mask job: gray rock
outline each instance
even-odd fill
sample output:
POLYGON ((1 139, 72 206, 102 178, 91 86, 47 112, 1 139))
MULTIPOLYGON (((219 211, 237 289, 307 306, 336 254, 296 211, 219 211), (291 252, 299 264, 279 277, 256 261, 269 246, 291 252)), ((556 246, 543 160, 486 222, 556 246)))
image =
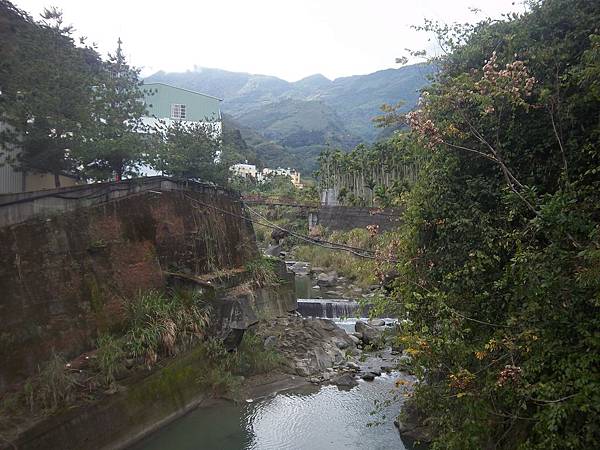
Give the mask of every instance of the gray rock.
POLYGON ((339 375, 338 375, 331 379, 331 383, 336 385, 339 386, 348 387, 352 387, 357 385, 357 382, 354 376, 348 373, 343 373, 339 375))
POLYGON ((320 273, 317 277, 317 281, 320 285, 327 286, 333 286, 337 280, 338 278, 337 272, 333 271, 332 272, 326 273, 320 273))
POLYGON ((379 319, 373 319, 369 321, 369 325, 376 327, 383 326, 385 326, 385 322, 383 319, 377 318, 379 319))
POLYGON ((336 297, 337 298, 342 297, 342 295, 339 291, 329 290, 331 291, 326 291, 325 294, 332 297, 336 297))
POLYGON ((346 367, 353 370, 359 370, 359 365, 354 362, 350 361, 349 361, 346 363, 346 367))
POLYGON ((374 374, 369 372, 370 373, 365 373, 361 375, 361 378, 366 381, 372 381, 375 379, 375 375, 374 374))
POLYGON ((418 441, 424 443, 429 443, 432 439, 432 431, 430 427, 426 425, 424 425, 425 419, 411 402, 407 402, 403 405, 401 414, 394 420, 394 424, 398 429, 401 436, 410 441, 418 441))
POLYGON ((276 256, 280 253, 281 249, 281 245, 269 245, 269 247, 265 250, 265 254, 269 256, 276 256))
POLYGON ((320 318, 316 318, 308 322, 311 325, 315 328, 321 329, 327 331, 332 331, 339 327, 332 321, 333 320, 320 318))
POLYGON ((311 371, 308 365, 302 365, 297 362, 296 367, 296 373, 300 376, 304 377, 308 377, 311 375, 311 371))
POLYGON ((381 336, 382 332, 378 329, 366 323, 361 321, 356 321, 355 328, 356 332, 361 333, 362 338, 361 340, 366 344, 372 344, 370 345, 377 344, 381 340, 381 336))
POLYGON ((267 336, 264 340, 264 348, 267 349, 272 349, 277 346, 278 340, 276 336, 274 336, 270 335, 272 336, 267 336))
POLYGON ((360 343, 360 339, 354 335, 353 334, 349 334, 349 337, 355 345, 361 344, 360 343))
POLYGON ((350 344, 347 340, 341 339, 337 337, 333 337, 332 340, 335 346, 341 350, 343 350, 349 347, 351 345, 350 344))
POLYGON ((309 275, 310 271, 309 264, 306 262, 297 262, 290 266, 290 270, 293 272, 297 275, 301 276, 305 276, 309 275))

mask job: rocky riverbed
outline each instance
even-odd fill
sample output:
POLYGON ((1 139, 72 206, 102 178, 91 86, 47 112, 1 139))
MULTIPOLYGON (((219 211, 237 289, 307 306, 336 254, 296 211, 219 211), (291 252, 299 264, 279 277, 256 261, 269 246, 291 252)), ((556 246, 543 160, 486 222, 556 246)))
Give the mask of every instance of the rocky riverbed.
POLYGON ((297 278, 304 279, 310 282, 310 294, 308 297, 317 299, 322 298, 332 298, 353 300, 373 297, 380 286, 376 285, 365 287, 361 287, 353 283, 345 277, 334 270, 330 270, 320 267, 312 267, 309 262, 299 261, 286 261, 286 265, 290 271, 294 272, 297 278))
POLYGON ((358 321, 354 333, 347 333, 332 320, 320 318, 304 318, 293 314, 287 317, 261 322, 254 331, 263 340, 265 347, 275 349, 282 357, 285 373, 305 378, 313 384, 329 383, 341 386, 354 386, 359 378, 370 381, 386 372, 394 371, 403 360, 405 364, 410 358, 402 354, 399 348, 394 350, 385 345, 385 332, 387 328, 382 320, 376 319, 370 323, 358 321), (378 351, 366 351, 365 349, 372 349, 376 343, 378 351))

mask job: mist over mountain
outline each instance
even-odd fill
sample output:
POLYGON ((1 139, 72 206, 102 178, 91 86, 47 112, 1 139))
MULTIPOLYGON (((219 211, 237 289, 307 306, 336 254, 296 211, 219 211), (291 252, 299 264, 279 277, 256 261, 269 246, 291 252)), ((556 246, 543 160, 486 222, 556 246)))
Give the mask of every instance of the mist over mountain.
POLYGON ((158 72, 148 77, 146 81, 161 82, 223 98, 222 111, 230 117, 228 123, 237 123, 245 140, 251 141, 256 153, 265 164, 276 165, 292 165, 306 172, 314 170, 316 158, 320 152, 328 147, 348 150, 361 142, 373 142, 382 131, 373 126, 372 119, 379 114, 381 105, 385 103, 393 104, 403 100, 406 111, 414 106, 418 98, 419 90, 427 84, 427 76, 433 71, 429 65, 418 64, 395 69, 382 70, 371 74, 338 78, 333 81, 318 73, 295 82, 289 82, 273 76, 260 75, 205 68, 176 73, 158 72))

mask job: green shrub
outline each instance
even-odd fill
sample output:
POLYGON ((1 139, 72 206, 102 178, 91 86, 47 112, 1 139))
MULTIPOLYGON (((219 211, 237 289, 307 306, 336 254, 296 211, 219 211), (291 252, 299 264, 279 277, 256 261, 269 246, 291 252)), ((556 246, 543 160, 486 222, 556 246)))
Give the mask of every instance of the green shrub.
POLYGON ((31 412, 41 411, 53 411, 67 405, 75 398, 76 388, 76 380, 74 375, 69 369, 65 360, 57 354, 53 354, 52 358, 38 370, 38 374, 27 381, 23 390, 25 401, 31 412))
POLYGON ((108 334, 102 334, 97 341, 97 346, 96 359, 94 360, 94 364, 100 375, 104 384, 109 385, 114 384, 116 375, 124 369, 124 361, 126 354, 123 348, 123 341, 108 334))
POLYGON ((448 51, 439 63, 440 71, 416 112, 410 114, 411 136, 428 159, 409 195, 401 233, 396 298, 408 317, 403 336, 420 380, 413 398, 435 429, 434 449, 600 449, 600 338, 600 251, 600 121, 600 58, 600 3, 580 0, 548 0, 530 3, 527 13, 465 27, 425 26, 438 35, 448 51))
POLYGON ((282 359, 280 354, 273 349, 265 349, 262 339, 251 331, 246 331, 240 344, 237 350, 238 360, 238 372, 244 375, 251 375, 269 372, 276 369, 282 365, 282 359))
POLYGON ((261 257, 247 263, 245 268, 253 282, 259 287, 274 286, 280 284, 281 281, 278 276, 275 269, 275 259, 268 257, 261 257))
POLYGON ((239 366, 239 359, 237 353, 233 352, 228 352, 220 339, 208 339, 202 343, 206 356, 206 363, 205 370, 202 375, 197 379, 198 383, 206 389, 210 391, 212 395, 217 396, 223 395, 227 393, 236 395, 241 385, 241 378, 235 374, 239 366))
POLYGON ((199 297, 176 294, 169 296, 157 291, 148 291, 139 294, 136 298, 128 303, 128 311, 129 325, 128 330, 124 338, 126 351, 135 358, 143 358, 147 366, 151 367, 156 361, 159 355, 172 356, 185 349, 204 337, 204 331, 210 323, 209 310, 201 305, 199 297))

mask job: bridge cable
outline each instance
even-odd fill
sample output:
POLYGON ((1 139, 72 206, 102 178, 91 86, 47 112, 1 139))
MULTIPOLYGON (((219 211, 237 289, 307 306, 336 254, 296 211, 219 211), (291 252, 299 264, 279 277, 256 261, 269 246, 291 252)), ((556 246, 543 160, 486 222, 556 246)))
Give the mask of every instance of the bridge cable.
POLYGON ((268 228, 275 229, 286 232, 295 237, 310 244, 333 250, 339 250, 347 252, 361 258, 375 260, 397 264, 402 263, 399 260, 375 256, 371 255, 376 252, 372 250, 359 248, 327 241, 318 240, 309 236, 300 234, 282 227, 271 222, 259 213, 246 205, 246 209, 263 220, 252 219, 246 216, 234 213, 223 209, 213 205, 207 204, 185 194, 188 199, 194 203, 217 210, 223 213, 254 223, 264 226, 268 228), (370 255, 358 252, 372 253, 370 255))

